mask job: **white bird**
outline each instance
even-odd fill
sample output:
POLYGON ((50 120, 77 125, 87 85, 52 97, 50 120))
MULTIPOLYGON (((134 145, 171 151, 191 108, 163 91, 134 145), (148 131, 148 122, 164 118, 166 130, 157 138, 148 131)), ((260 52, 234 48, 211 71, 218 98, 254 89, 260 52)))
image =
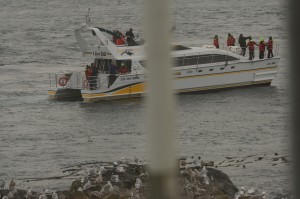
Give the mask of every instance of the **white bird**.
POLYGON ((120 166, 117 166, 116 168, 116 172, 119 173, 124 173, 125 171, 124 167, 120 166))
POLYGON ((25 195, 25 198, 29 198, 28 199, 32 198, 33 195, 32 192, 31 188, 29 187, 25 195))
POLYGON ((58 199, 58 196, 56 192, 54 190, 52 194, 52 199, 58 199))
POLYGON ((2 199, 10 199, 6 196, 3 196, 2 199))
POLYGON ((13 195, 19 194, 18 193, 18 192, 16 188, 15 187, 12 191, 13 195))
POLYGON ((134 157, 134 161, 136 164, 140 161, 139 160, 135 155, 134 157))
POLYGON ((40 194, 39 199, 47 199, 47 197, 44 191, 43 191, 41 195, 40 194))
POLYGON ((87 189, 91 188, 91 182, 88 180, 86 184, 83 186, 83 190, 87 190, 87 189))
POLYGON ((137 177, 135 184, 135 186, 138 190, 142 185, 142 181, 138 178, 137 177))
POLYGON ((88 143, 91 143, 95 141, 88 135, 87 134, 88 138, 88 143))
POLYGON ((100 175, 99 173, 98 176, 95 180, 96 184, 101 184, 103 180, 102 177, 101 173, 100 175))
POLYGON ((79 192, 83 192, 83 188, 81 187, 79 187, 77 191, 79 192))
POLYGON ((119 176, 117 175, 112 175, 111 177, 111 181, 114 182, 119 182, 119 176))
POLYGON ((126 163, 126 159, 123 157, 121 157, 120 162, 120 163, 125 164, 126 163))
POLYGON ((110 181, 108 181, 107 184, 104 185, 100 192, 101 194, 106 193, 112 192, 114 189, 110 181))
POLYGON ((101 165, 99 173, 101 174, 105 174, 107 171, 108 170, 104 168, 106 167, 102 166, 101 165))
POLYGON ((14 197, 14 193, 13 195, 12 191, 9 191, 8 195, 6 196, 10 199, 13 199, 14 197))

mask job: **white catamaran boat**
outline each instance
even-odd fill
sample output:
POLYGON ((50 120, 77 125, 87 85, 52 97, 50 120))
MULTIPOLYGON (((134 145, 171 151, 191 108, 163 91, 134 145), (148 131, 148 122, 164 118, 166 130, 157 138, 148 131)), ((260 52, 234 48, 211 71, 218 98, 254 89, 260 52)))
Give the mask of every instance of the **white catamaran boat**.
MULTIPOLYGON (((138 97, 142 96, 147 91, 145 84, 147 73, 147 69, 145 66, 146 58, 145 45, 140 42, 127 43, 116 42, 117 39, 122 39, 117 33, 102 28, 85 26, 75 30, 75 35, 80 47, 81 51, 85 57, 90 57, 94 59, 93 73, 92 75, 85 72, 75 72, 49 75, 50 85, 48 92, 50 98, 56 99, 80 97, 86 102, 91 102, 103 100, 138 97), (93 45, 89 45, 83 35, 87 33, 94 41, 93 45)), ((270 85, 276 75, 278 70, 279 58, 275 50, 275 57, 270 58, 249 60, 245 57, 241 56, 236 47, 232 47, 224 50, 214 48, 214 46, 208 45, 201 47, 187 47, 180 45, 174 44, 172 49, 171 56, 174 62, 174 67, 172 68, 174 75, 174 85, 177 93, 194 92, 206 92, 210 90, 247 86, 262 85, 270 85)))

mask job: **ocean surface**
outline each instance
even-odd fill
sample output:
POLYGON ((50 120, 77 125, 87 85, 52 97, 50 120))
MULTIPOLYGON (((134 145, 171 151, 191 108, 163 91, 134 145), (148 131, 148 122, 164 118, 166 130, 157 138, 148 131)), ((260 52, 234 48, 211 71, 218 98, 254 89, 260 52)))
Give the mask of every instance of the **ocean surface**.
MULTIPOLYGON (((27 178, 43 178, 60 175, 65 167, 93 161, 114 161, 124 157, 145 159, 147 138, 144 128, 145 103, 142 99, 114 101, 91 104, 86 104, 80 101, 52 101, 48 99, 49 73, 83 70, 85 65, 91 62, 81 56, 74 34, 74 29, 85 23, 85 18, 88 8, 92 8, 91 13, 92 22, 107 29, 118 29, 123 32, 132 27, 135 33, 143 34, 143 0, 85 0, 0 0, 0 178, 4 178, 8 183, 13 176, 18 183, 24 182, 25 186, 31 186, 37 190, 48 188, 61 190, 68 188, 72 179, 32 181, 26 182, 27 178), (88 137, 95 141, 89 144, 88 137)), ((200 46, 212 43, 214 35, 219 34, 220 43, 224 43, 228 33, 232 33, 237 39, 239 34, 251 35, 257 42, 262 35, 265 39, 273 35, 274 42, 279 45, 280 65, 279 73, 270 87, 259 87, 236 89, 215 93, 177 96, 176 141, 178 145, 178 156, 201 156, 203 160, 213 160, 217 164, 229 157, 239 158, 252 157, 252 162, 245 164, 246 168, 234 166, 220 167, 238 187, 243 186, 247 188, 256 187, 272 195, 288 192, 290 185, 289 164, 278 162, 274 163, 273 159, 275 152, 290 159, 289 108, 289 62, 287 22, 288 18, 287 4, 285 0, 253 0, 249 1, 239 0, 174 0, 172 7, 173 24, 177 27, 172 34, 174 41, 189 46, 200 46), (254 161, 259 156, 265 157, 262 161, 254 161)))

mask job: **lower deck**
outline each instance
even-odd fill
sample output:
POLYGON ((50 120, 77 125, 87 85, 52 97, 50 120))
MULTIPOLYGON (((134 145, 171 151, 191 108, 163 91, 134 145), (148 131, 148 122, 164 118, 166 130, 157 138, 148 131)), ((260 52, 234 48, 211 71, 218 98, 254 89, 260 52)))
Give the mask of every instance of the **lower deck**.
MULTIPOLYGON (((220 64, 198 67, 185 67, 173 71, 174 75, 173 85, 176 93, 201 92, 206 92, 238 87, 264 85, 270 85, 272 81, 276 76, 278 69, 279 58, 273 58, 271 59, 267 59, 254 61, 225 64, 220 64)), ((69 75, 68 79, 63 81, 59 79, 63 78, 56 76, 56 84, 55 88, 50 88, 48 92, 49 96, 56 99, 80 97, 86 102, 91 102, 116 99, 140 97, 146 93, 146 88, 145 83, 146 79, 145 74, 126 74, 120 75, 100 74, 98 76, 88 80, 80 73, 69 75), (66 84, 62 86, 57 86, 57 82, 66 84)))

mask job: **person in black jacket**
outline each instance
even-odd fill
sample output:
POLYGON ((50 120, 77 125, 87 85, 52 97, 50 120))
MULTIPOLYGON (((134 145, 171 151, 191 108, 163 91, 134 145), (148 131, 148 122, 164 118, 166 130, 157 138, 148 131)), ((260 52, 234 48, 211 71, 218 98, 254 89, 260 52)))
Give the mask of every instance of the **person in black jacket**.
POLYGON ((127 42, 129 46, 132 46, 136 44, 135 40, 134 42, 134 36, 135 38, 132 28, 130 28, 129 31, 128 30, 125 34, 127 38, 127 42))
POLYGON ((247 45, 246 44, 246 40, 251 38, 251 36, 247 37, 244 37, 243 34, 240 34, 238 41, 239 44, 242 50, 241 55, 244 56, 245 56, 247 45))

